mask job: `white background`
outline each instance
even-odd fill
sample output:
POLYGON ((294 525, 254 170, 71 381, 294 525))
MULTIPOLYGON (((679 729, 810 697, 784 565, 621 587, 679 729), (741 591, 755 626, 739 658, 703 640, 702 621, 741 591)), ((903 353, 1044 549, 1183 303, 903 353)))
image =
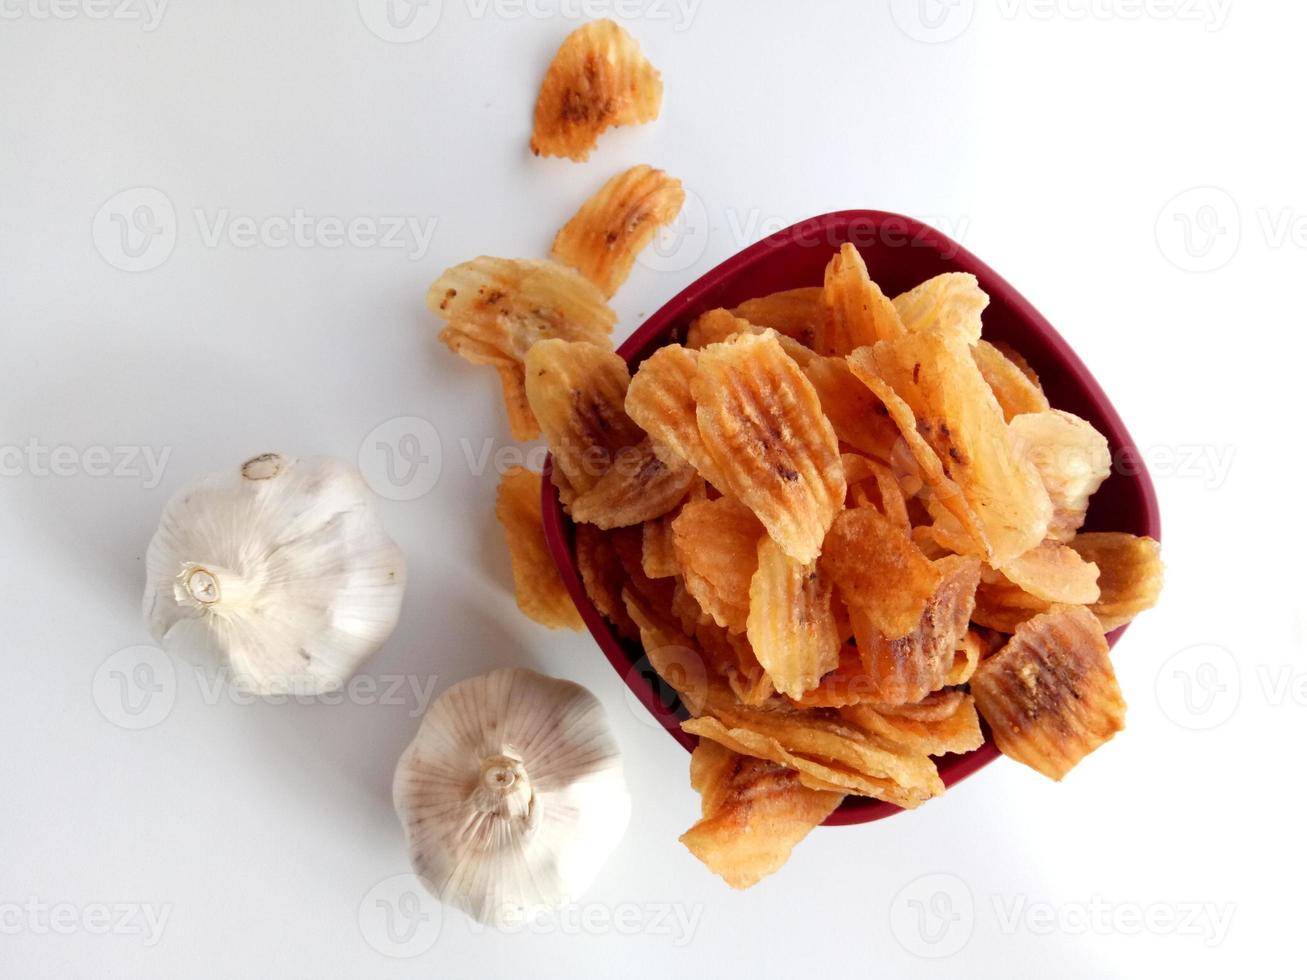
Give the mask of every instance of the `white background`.
POLYGON ((1292 3, 1120 0, 974 3, 592 2, 590 12, 620 12, 667 80, 661 119, 606 136, 588 164, 533 159, 526 149, 535 90, 557 43, 580 22, 576 4, 444 0, 395 32, 370 0, 171 3, 156 23, 145 7, 81 0, 0 1, 0 403, 3 654, 0 660, 0 975, 17 977, 762 976, 1156 976, 1286 975, 1300 948, 1303 856, 1299 755, 1307 706, 1301 522, 1304 218, 1301 45, 1307 13, 1292 3), (497 461, 474 465, 482 450, 510 447, 495 381, 438 346, 423 292, 444 267, 479 254, 543 255, 555 230, 608 175, 639 161, 667 168, 692 191, 686 226, 646 256, 616 300, 620 336, 719 260, 789 222, 832 209, 866 207, 910 212, 951 232, 1027 294, 1082 354, 1151 458, 1163 511, 1169 579, 1162 606, 1139 621, 1116 651, 1129 728, 1059 785, 1004 760, 915 813, 868 826, 817 830, 782 871, 747 893, 731 893, 675 841, 698 813, 683 751, 629 706, 622 684, 585 635, 554 635, 517 615, 492 507, 497 461), (150 651, 138 610, 144 550, 165 499, 192 479, 268 450, 363 459, 384 494, 383 518, 411 562, 408 600, 397 632, 366 673, 445 685, 495 666, 525 664, 584 683, 606 703, 625 753, 635 813, 628 836, 574 917, 500 937, 429 905, 388 941, 385 903, 403 927, 406 851, 388 796, 393 764, 414 730, 422 698, 354 688, 346 705, 239 704, 192 668, 150 651), (435 219, 428 245, 406 231, 403 249, 332 243, 332 223, 283 248, 275 220, 435 219), (135 447, 123 474, 105 475, 99 448, 135 447), (418 469, 388 481, 380 440, 418 469), (252 242, 231 227, 253 218, 252 242), (168 455, 156 476, 145 452, 168 455))

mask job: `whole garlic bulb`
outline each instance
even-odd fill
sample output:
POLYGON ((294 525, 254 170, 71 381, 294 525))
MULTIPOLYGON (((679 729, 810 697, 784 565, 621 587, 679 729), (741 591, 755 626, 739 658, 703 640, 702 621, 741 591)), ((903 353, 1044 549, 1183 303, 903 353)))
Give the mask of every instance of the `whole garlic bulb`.
POLYGON ((353 465, 325 457, 300 459, 268 453, 247 461, 236 471, 213 476, 179 492, 166 507, 148 550, 144 614, 154 639, 175 652, 204 651, 220 658, 239 686, 258 694, 318 694, 337 690, 390 635, 397 621, 407 576, 403 556, 379 524, 372 492, 353 465))
POLYGON ((619 751, 600 703, 583 687, 520 668, 499 670, 455 684, 429 707, 415 739, 400 759, 394 779, 394 802, 407 833, 414 869, 436 896, 484 923, 499 924, 531 917, 575 898, 588 887, 625 832, 631 810, 619 751))

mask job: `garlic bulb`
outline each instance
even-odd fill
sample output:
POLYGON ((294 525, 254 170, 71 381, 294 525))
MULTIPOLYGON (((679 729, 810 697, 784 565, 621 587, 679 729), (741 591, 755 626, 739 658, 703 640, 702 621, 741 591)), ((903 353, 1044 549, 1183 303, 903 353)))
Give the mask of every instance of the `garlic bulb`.
POLYGON ((168 503, 148 550, 144 614, 154 639, 175 652, 203 651, 218 657, 240 687, 261 695, 283 694, 314 695, 340 689, 357 668, 390 636, 398 618, 406 577, 403 556, 378 523, 371 491, 353 465, 328 458, 297 459, 269 453, 247 461, 238 471, 216 475, 181 491, 168 503))
POLYGON ((619 751, 599 702, 581 686, 523 669, 503 669, 456 684, 429 707, 416 737, 399 762, 394 781, 394 802, 407 833, 414 869, 436 896, 486 924, 500 924, 531 917, 580 896, 624 834, 631 810, 619 751))

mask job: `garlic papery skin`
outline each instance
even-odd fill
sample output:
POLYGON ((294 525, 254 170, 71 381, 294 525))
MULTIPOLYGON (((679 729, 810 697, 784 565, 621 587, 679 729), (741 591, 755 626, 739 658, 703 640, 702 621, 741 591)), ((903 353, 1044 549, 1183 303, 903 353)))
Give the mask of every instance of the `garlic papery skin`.
POLYGON ((217 658, 239 688, 261 695, 317 695, 337 690, 394 631, 407 579, 403 555, 381 527, 372 492, 354 465, 324 457, 297 459, 276 453, 252 458, 235 471, 210 477, 179 492, 167 505, 149 547, 143 612, 153 637, 166 648, 185 656, 197 652, 217 658))
POLYGON ((414 869, 434 895, 484 923, 498 926, 525 921, 577 898, 585 891, 622 838, 630 818, 630 802, 618 748, 601 705, 587 690, 575 684, 519 668, 499 670, 455 684, 429 707, 416 737, 399 761, 394 780, 394 803, 407 834, 414 869))

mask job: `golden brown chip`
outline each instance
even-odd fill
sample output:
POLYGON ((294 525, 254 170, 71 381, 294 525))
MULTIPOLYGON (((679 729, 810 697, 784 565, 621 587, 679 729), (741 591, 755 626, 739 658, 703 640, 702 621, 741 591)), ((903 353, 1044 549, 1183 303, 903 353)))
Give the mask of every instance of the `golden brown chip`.
POLYGON ((1050 603, 1026 592, 997 571, 985 565, 982 569, 981 582, 977 590, 975 607, 972 612, 972 621, 978 625, 1004 633, 1012 634, 1020 624, 1049 609, 1050 603))
MULTIPOLYGON (((1055 541, 1069 542, 1085 521, 1090 499, 1111 472, 1111 454, 1107 440, 1087 421, 1064 411, 1051 410, 1016 416, 1008 424, 1018 453, 1034 465, 1054 505, 1054 514, 1047 536, 1055 541)), ((1081 602, 1085 600, 1058 600, 1068 602, 1081 602)))
POLYGON ((1112 532, 1096 532, 1078 534, 1070 544, 1086 561, 1094 562, 1100 568, 1100 597, 1090 608, 1100 621, 1105 631, 1115 630, 1129 622, 1138 614, 1156 605, 1163 585, 1164 566, 1160 556, 1160 544, 1152 538, 1112 532))
POLYGON ((561 45, 547 71, 535 107, 531 150, 537 155, 566 157, 578 162, 586 160, 601 134, 609 127, 647 123, 659 116, 663 87, 660 74, 645 57, 633 37, 610 19, 589 22, 571 33, 561 45))
POLYGON ((933 563, 939 582, 916 626, 905 637, 891 638, 878 628, 862 608, 849 607, 858 648, 867 674, 874 683, 872 699, 887 704, 911 704, 945 685, 952 670, 958 645, 966 634, 973 609, 980 573, 980 561, 974 557, 948 556, 933 563))
POLYGON ((865 507, 845 511, 837 516, 826 539, 820 561, 823 570, 837 588, 854 621, 855 631, 859 617, 891 640, 908 635, 917 627, 940 581, 940 572, 920 551, 906 532, 874 509, 865 507))
POLYGON ((1064 777, 1080 760, 1123 728, 1125 706, 1109 658, 1109 651, 1100 622, 1084 606, 1059 606, 1020 625, 1007 646, 980 664, 970 683, 980 712, 990 726, 996 744, 1003 753, 1058 781, 1064 777))
POLYGON ((1101 592, 1098 584, 1099 570, 1095 564, 1086 561, 1069 546, 1053 541, 1046 541, 1001 567, 1001 571, 1008 580, 1027 594, 1050 604, 1056 603, 1088 605, 1097 601, 1101 592))
POLYGON ((668 462, 678 459, 688 462, 713 486, 723 490, 725 483, 705 445, 699 431, 695 402, 691 387, 698 368, 698 351, 673 345, 661 348, 640 365, 628 389, 625 404, 626 413, 653 439, 655 449, 668 462))
POLYGON ((818 354, 845 356, 860 347, 903 336, 904 328, 894 304, 870 278, 865 263, 853 244, 845 243, 827 266, 823 291, 824 316, 819 325, 814 348, 818 354))
POLYGON ((571 517, 578 523, 591 523, 605 529, 631 526, 660 517, 675 508, 685 497, 696 478, 695 470, 687 463, 680 461, 666 463, 655 454, 651 441, 647 438, 637 445, 618 451, 607 471, 590 490, 577 496, 570 506, 571 517))
POLYGON ((612 297, 628 277, 638 254, 652 241, 659 228, 673 222, 684 204, 685 196, 680 181, 646 165, 638 165, 610 179, 556 235, 551 256, 579 271, 598 286, 605 296, 612 297))
POLYGON ((710 616, 707 622, 699 622, 694 629, 694 636, 711 662, 722 666, 721 672, 738 701, 745 705, 759 706, 767 702, 776 693, 771 679, 758 661, 746 636, 732 633, 713 623, 710 616))
POLYGON ((881 461, 889 462, 900 439, 899 431, 882 402, 853 374, 843 357, 818 357, 810 360, 804 367, 804 372, 816 391, 824 411, 841 442, 881 461))
POLYGON ((539 427, 529 405, 525 389, 525 372, 522 365, 515 364, 510 366, 504 365, 497 366, 501 384, 510 431, 515 439, 522 441, 532 441, 540 435, 539 427))
POLYGON ((645 522, 642 528, 642 550, 641 561, 644 572, 651 579, 678 577, 681 571, 674 549, 671 528, 672 521, 679 512, 674 511, 656 519, 645 522))
POLYGON ((702 795, 702 818, 679 839, 698 859, 735 889, 748 888, 786 863, 795 845, 834 811, 844 797, 838 793, 807 789, 800 781, 798 772, 776 763, 737 754, 714 742, 705 740, 694 751, 691 758, 691 785, 702 795))
MULTIPOLYGON (((706 312, 693 321, 687 331, 686 347, 697 351, 708 346, 725 342, 744 334, 760 336, 767 332, 768 328, 750 322, 723 308, 717 308, 706 312)), ((793 338, 777 331, 776 340, 784 351, 801 367, 806 366, 816 355, 812 350, 793 338)))
POLYGON ((945 273, 924 282, 913 289, 894 298, 893 304, 905 329, 910 332, 919 332, 932 329, 941 329, 954 334, 973 346, 980 340, 982 326, 982 314, 989 302, 989 297, 980 287, 975 276, 969 273, 945 273))
POLYGON ((771 330, 760 336, 747 335, 701 350, 697 373, 692 385, 701 437, 727 485, 723 488, 752 510, 787 555, 804 564, 816 558, 835 514, 843 507, 846 490, 835 433, 821 409, 818 395, 797 364, 785 353, 771 330))
POLYGON ((960 337, 936 330, 910 334, 852 355, 852 365, 869 355, 875 370, 911 408, 919 433, 937 454, 947 476, 956 482, 981 524, 992 552, 992 563, 999 566, 1036 546, 1044 539, 1053 515, 1053 505, 1034 465, 1018 454, 999 406, 972 359, 968 345, 960 337))
POLYGON ((873 459, 852 454, 843 454, 841 458, 851 498, 861 491, 861 499, 855 500, 853 506, 873 505, 884 516, 906 533, 911 534, 913 530, 903 490, 893 472, 885 465, 873 459), (868 485, 876 490, 874 496, 865 492, 868 485))
POLYGON ((731 311, 734 315, 762 328, 771 328, 811 349, 824 315, 822 287, 802 287, 774 293, 746 301, 731 311))
POLYGON ((588 343, 547 340, 535 344, 526 357, 526 390, 529 401, 554 458, 555 475, 563 477, 573 498, 564 497, 565 505, 594 488, 605 475, 621 451, 637 445, 646 437, 639 427, 627 417, 624 406, 629 374, 625 362, 616 354, 588 343))
POLYGON ((990 387, 1003 413, 1005 420, 1009 422, 1018 415, 1048 411, 1050 407, 1049 403, 1032 372, 1028 374, 996 345, 982 340, 971 349, 972 357, 986 382, 990 387))
POLYGON ((878 683, 866 673, 860 652, 857 647, 841 642, 837 666, 822 677, 818 686, 806 692, 800 697, 790 697, 794 704, 802 708, 839 708, 875 700, 878 692, 878 683))
POLYGON ((718 625, 737 633, 746 632, 750 584, 757 567, 758 543, 766 532, 753 513, 733 498, 722 497, 712 500, 689 500, 672 523, 673 547, 688 590, 718 625))
POLYGON ((591 525, 576 525, 574 547, 576 564, 587 594, 597 610, 616 627, 620 635, 632 640, 639 640, 639 632, 627 612, 622 596, 626 575, 618 555, 608 535, 591 525))
POLYGON ((960 754, 979 748, 984 742, 973 697, 960 691, 950 690, 935 692, 917 704, 892 706, 863 703, 846 707, 839 712, 841 718, 865 731, 914 751, 934 756, 950 753, 960 754))
POLYGON ((510 553, 517 603, 522 612, 530 618, 550 628, 583 629, 584 624, 563 583, 548 550, 543 531, 540 475, 520 467, 515 467, 506 471, 501 478, 497 493, 496 514, 504 530, 510 553))
POLYGON ((946 686, 956 686, 966 684, 974 673, 981 659, 989 652, 985 639, 974 630, 968 630, 965 636, 960 639, 954 655, 953 664, 945 680, 946 686))
POLYGON ((777 691, 795 698, 817 686, 823 676, 838 665, 840 641, 831 605, 832 585, 815 563, 801 564, 788 557, 771 537, 764 537, 757 545, 757 568, 751 580, 747 624, 748 640, 757 659, 766 670, 777 691))

